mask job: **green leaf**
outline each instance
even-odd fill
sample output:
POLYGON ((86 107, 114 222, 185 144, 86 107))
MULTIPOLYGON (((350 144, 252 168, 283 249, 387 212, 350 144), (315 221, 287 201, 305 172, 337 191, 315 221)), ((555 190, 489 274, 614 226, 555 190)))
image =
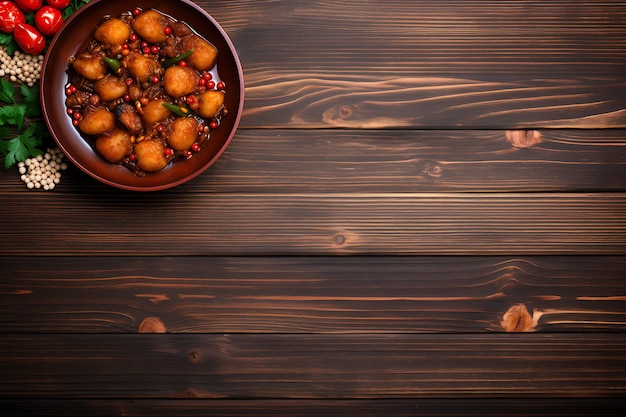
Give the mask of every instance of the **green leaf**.
POLYGON ((12 56, 15 50, 19 48, 12 35, 13 34, 8 34, 0 32, 0 45, 3 45, 5 48, 5 52, 10 56, 12 56))
POLYGON ((13 84, 9 81, 1 77, 0 82, 0 101, 13 104, 16 103, 14 96, 14 88, 13 84))
POLYGON ((5 142, 1 139, 8 136, 10 132, 10 131, 8 128, 4 127, 0 127, 0 154, 4 154, 2 146, 4 143, 5 142))
POLYGON ((22 129, 26 113, 26 104, 14 104, 9 106, 0 107, 0 125, 12 125, 17 126, 18 130, 22 129))
POLYGON ((0 45, 5 45, 9 43, 13 40, 13 38, 12 34, 1 32, 0 33, 0 45))
POLYGON ((32 88, 25 84, 21 84, 20 88, 20 92, 26 105, 26 111, 25 116, 31 118, 41 117, 41 107, 39 97, 39 84, 35 84, 32 88))
POLYGON ((52 140, 50 133, 46 124, 42 121, 34 121, 29 123, 29 129, 31 129, 32 134, 37 136, 45 144, 48 140, 52 140))
POLYGON ((35 126, 29 126, 23 133, 8 141, 5 141, 6 150, 5 161, 5 168, 9 168, 17 162, 22 162, 30 157, 43 154, 43 151, 37 148, 43 144, 43 140, 38 134, 39 129, 35 126))

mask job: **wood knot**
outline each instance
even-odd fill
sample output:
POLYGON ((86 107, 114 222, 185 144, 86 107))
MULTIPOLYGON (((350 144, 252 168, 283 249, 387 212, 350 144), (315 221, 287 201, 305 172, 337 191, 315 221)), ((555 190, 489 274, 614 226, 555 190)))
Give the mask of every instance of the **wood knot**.
POLYGON ((443 172, 443 167, 438 163, 434 161, 428 161, 424 163, 424 166, 422 170, 422 173, 431 178, 439 178, 442 176, 443 172))
POLYGON ((201 357, 200 353, 196 350, 191 350, 187 355, 189 362, 194 363, 196 363, 200 361, 201 357))
POLYGON ((541 136, 542 136, 540 132, 536 130, 506 130, 506 136, 507 142, 511 143, 514 147, 521 148, 529 148, 538 144, 542 142, 541 136))
POLYGON ((148 317, 142 321, 139 325, 138 333, 166 333, 166 327, 160 319, 156 317, 148 317))
POLYGON ((339 105, 341 106, 331 108, 323 112, 322 120, 323 122, 335 125, 340 124, 351 119, 354 112, 352 107, 348 105, 339 105))
POLYGON ((536 321, 535 321, 524 304, 519 304, 509 308, 507 312, 503 316, 501 325, 506 332, 530 332, 535 330, 536 321))

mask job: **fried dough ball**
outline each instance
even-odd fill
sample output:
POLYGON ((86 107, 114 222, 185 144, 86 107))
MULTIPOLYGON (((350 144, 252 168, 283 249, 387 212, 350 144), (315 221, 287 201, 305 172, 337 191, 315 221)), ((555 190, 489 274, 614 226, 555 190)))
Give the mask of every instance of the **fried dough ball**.
POLYGON ((199 106, 196 112, 202 117, 208 119, 214 118, 223 107, 224 103, 224 92, 217 90, 208 90, 198 95, 198 100, 199 106))
POLYGON ((85 113, 80 121, 78 127, 84 134, 91 135, 100 135, 111 130, 115 127, 115 116, 105 108, 100 107, 85 113))
POLYGON ((184 118, 178 118, 173 121, 167 141, 168 143, 174 150, 181 151, 189 150, 198 137, 198 123, 194 117, 186 117, 184 118))
POLYGON ((169 20, 162 14, 154 10, 146 10, 137 16, 133 24, 133 28, 137 34, 150 43, 162 43, 166 41, 167 37, 164 28, 169 25, 169 20))
POLYGON ((115 45, 123 45, 128 39, 131 33, 129 25, 118 18, 112 17, 100 25, 95 31, 94 36, 96 40, 102 43, 105 48, 108 48, 115 45))
POLYGON ((163 99, 157 99, 149 102, 143 107, 143 118, 144 122, 149 123, 155 123, 164 120, 173 113, 162 104, 167 102, 163 99))
POLYGON ((72 62, 72 66, 78 74, 91 81, 95 81, 103 77, 106 73, 107 69, 102 57, 94 55, 90 53, 83 53, 76 57, 72 62))
POLYGON ((133 51, 125 59, 125 63, 131 75, 140 83, 150 80, 152 76, 160 73, 161 67, 159 63, 155 60, 137 52, 133 51))
POLYGON ((211 44, 197 35, 193 35, 183 38, 182 42, 183 48, 186 51, 193 49, 192 54, 188 57, 186 59, 193 67, 200 71, 204 71, 208 70, 214 66, 218 54, 216 48, 211 44))
POLYGON ((137 157, 137 166, 144 171, 151 172, 155 172, 160 170, 167 166, 168 161, 164 154, 165 148, 161 142, 150 139, 145 139, 135 145, 134 152, 137 157))
POLYGON ((107 74, 93 85, 96 92, 101 98, 104 101, 112 101, 117 99, 123 96, 128 91, 128 87, 122 79, 111 74, 107 74))
POLYGON ((192 68, 175 65, 166 69, 164 74, 163 81, 165 92, 173 97, 178 98, 191 93, 197 89, 199 77, 195 70, 192 68))
POLYGON ((98 153, 111 163, 117 163, 123 158, 131 153, 132 149, 131 135, 127 132, 121 129, 116 129, 109 135, 104 135, 97 138, 95 142, 95 146, 98 153))

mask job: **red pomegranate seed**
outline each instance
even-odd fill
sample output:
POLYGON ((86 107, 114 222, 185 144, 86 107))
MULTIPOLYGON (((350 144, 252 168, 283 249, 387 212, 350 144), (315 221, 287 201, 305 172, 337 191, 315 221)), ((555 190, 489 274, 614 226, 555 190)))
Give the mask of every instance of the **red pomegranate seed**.
POLYGON ((216 129, 219 125, 219 124, 216 120, 212 120, 209 125, 210 128, 212 129, 216 129))
POLYGON ((166 26, 164 29, 164 33, 167 35, 170 35, 172 32, 172 28, 170 26, 166 26))
POLYGON ((133 13, 134 16, 139 16, 137 15, 141 14, 142 10, 140 8, 136 7, 137 8, 134 8, 132 13, 133 13))
POLYGON ((222 90, 225 88, 225 83, 221 81, 217 83, 217 89, 222 90))
POLYGON ((191 150, 194 152, 198 152, 200 149, 200 145, 196 142, 195 141, 192 145, 191 150))
POLYGON ((213 89, 215 86, 215 82, 213 81, 208 81, 206 85, 208 87, 206 88, 213 89))
POLYGON ((130 40, 133 42, 137 41, 138 39, 138 35, 136 33, 132 33, 130 36, 130 40))
POLYGON ((125 83, 125 84, 129 86, 133 84, 133 82, 132 78, 126 78, 125 83))
POLYGON ((151 50, 152 54, 158 54, 160 51, 160 47, 157 45, 155 45, 151 47, 151 50))

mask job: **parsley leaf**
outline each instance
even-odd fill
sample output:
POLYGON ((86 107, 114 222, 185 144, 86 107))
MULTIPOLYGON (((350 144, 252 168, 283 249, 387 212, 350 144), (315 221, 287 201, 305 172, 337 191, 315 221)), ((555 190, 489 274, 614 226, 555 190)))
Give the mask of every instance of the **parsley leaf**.
POLYGON ((28 87, 25 83, 20 86, 20 92, 24 100, 26 107, 25 117, 34 118, 42 116, 41 107, 39 99, 39 91, 38 84, 32 87, 28 87))
POLYGON ((10 56, 11 56, 18 47, 17 43, 14 39, 12 34, 0 32, 0 45, 4 46, 6 50, 5 52, 10 56))
POLYGON ((41 129, 36 125, 31 125, 21 133, 21 134, 10 140, 5 142, 4 146, 6 147, 5 166, 8 169, 18 161, 23 161, 32 156, 43 154, 42 150, 37 148, 43 144, 43 141, 39 131, 41 129))
POLYGON ((14 96, 14 88, 12 83, 3 78, 0 81, 0 101, 7 103, 15 104, 16 102, 14 96))
POLYGON ((26 104, 14 104, 12 105, 4 106, 0 108, 0 125, 4 125, 8 124, 17 126, 18 130, 21 130, 23 126, 26 113, 26 104))

